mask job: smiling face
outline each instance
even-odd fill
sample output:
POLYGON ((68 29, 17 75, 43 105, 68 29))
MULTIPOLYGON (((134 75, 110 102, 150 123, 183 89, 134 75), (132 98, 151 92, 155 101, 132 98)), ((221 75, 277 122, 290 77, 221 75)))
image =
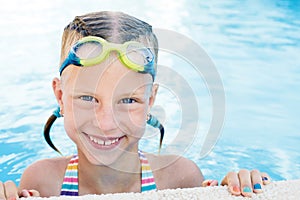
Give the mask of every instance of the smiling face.
POLYGON ((97 65, 90 67, 85 67, 69 66, 62 75, 62 80, 54 79, 53 84, 54 92, 62 110, 63 109, 65 129, 70 138, 74 141, 77 146, 79 153, 83 154, 91 163, 98 165, 109 165, 115 162, 121 156, 129 152, 137 152, 139 139, 141 138, 145 130, 147 114, 154 102, 157 86, 153 86, 151 75, 138 73, 131 70, 124 66, 119 60, 113 52, 108 59, 97 65))

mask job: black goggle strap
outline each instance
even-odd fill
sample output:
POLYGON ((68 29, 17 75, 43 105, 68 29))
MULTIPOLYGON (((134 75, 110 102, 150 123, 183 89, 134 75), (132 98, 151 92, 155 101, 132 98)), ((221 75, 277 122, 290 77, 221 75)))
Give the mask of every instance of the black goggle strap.
POLYGON ((156 117, 150 114, 148 114, 148 118, 147 123, 148 124, 155 128, 159 128, 160 132, 160 139, 159 148, 159 152, 160 154, 160 149, 161 149, 164 136, 164 128, 163 126, 156 117))

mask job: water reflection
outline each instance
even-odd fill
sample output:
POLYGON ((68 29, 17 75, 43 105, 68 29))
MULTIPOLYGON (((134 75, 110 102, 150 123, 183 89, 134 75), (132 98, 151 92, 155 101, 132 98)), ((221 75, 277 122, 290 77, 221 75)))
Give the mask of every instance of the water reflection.
MULTIPOLYGON (((300 1, 242 1, 238 2, 184 1, 131 1, 138 9, 128 5, 126 1, 116 1, 113 6, 109 0, 98 1, 93 0, 83 5, 80 1, 69 0, 63 1, 58 0, 43 2, 36 0, 32 1, 26 0, 21 2, 14 0, 6 2, 5 6, 0 7, 0 24, 2 28, 0 43, 2 47, 0 57, 1 62, 0 85, 2 95, 0 109, 0 180, 12 179, 16 180, 27 165, 41 158, 57 156, 43 141, 42 131, 44 123, 56 104, 51 89, 51 79, 55 76, 59 57, 60 39, 62 28, 76 15, 96 10, 121 10, 150 22, 154 27, 171 29, 187 35, 201 45, 213 59, 224 83, 226 96, 226 121, 220 141, 210 155, 204 159, 199 159, 199 148, 202 138, 198 136, 186 155, 198 163, 207 177, 221 179, 223 172, 243 168, 258 168, 267 172, 276 180, 300 178, 299 133, 300 96, 298 91, 300 87, 300 63, 298 58, 300 51, 300 12, 300 1)), ((201 124, 199 131, 205 132, 209 126, 211 107, 206 88, 201 86, 198 90, 201 124)), ((66 154, 72 154, 74 147, 63 131, 62 121, 58 121, 52 129, 53 143, 66 154)), ((173 98, 166 92, 162 92, 162 101, 171 109, 161 116, 174 115, 176 123, 170 123, 165 127, 169 130, 165 146, 173 140, 171 136, 177 129, 176 125, 181 119, 180 112, 172 111, 173 107, 164 99, 173 98)), ((157 148, 157 137, 144 141, 149 150, 157 148)), ((186 78, 195 82, 200 80, 192 79, 188 74, 186 78)))

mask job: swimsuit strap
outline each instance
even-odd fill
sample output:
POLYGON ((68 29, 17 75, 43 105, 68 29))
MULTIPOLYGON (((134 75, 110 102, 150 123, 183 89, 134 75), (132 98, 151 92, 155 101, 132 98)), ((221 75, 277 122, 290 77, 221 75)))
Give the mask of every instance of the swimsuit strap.
POLYGON ((155 183, 153 174, 151 168, 147 159, 143 153, 143 152, 139 150, 138 152, 141 164, 141 172, 142 170, 141 176, 142 174, 141 181, 141 192, 144 192, 153 190, 157 190, 156 184, 155 183))
POLYGON ((63 181, 63 183, 60 196, 78 196, 78 156, 76 155, 74 156, 73 156, 68 164, 63 181))
MULTIPOLYGON (((79 195, 78 184, 78 156, 76 155, 74 156, 73 156, 68 164, 63 181, 62 187, 60 195, 63 196, 77 196, 79 195)), ((138 153, 140 159, 141 167, 141 192, 144 192, 153 190, 157 190, 156 183, 155 185, 154 177, 152 172, 148 161, 143 152, 139 150, 138 153)))

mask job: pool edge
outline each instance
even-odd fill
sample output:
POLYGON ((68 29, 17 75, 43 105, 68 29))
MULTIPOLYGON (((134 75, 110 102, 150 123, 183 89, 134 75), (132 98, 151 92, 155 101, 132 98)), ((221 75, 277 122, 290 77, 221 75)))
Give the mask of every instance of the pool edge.
MULTIPOLYGON (((156 192, 136 193, 119 193, 115 194, 95 195, 88 195, 76 197, 66 197, 32 198, 34 197, 28 199, 49 199, 53 200, 72 199, 94 200, 119 199, 128 199, 132 200, 137 199, 250 199, 245 197, 239 196, 233 196, 229 194, 227 186, 217 186, 213 187, 207 187, 203 188, 201 187, 197 188, 175 189, 160 190, 156 192)), ((251 199, 288 199, 298 199, 300 195, 300 179, 295 180, 277 181, 263 187, 263 192, 259 194, 253 194, 251 199)))

